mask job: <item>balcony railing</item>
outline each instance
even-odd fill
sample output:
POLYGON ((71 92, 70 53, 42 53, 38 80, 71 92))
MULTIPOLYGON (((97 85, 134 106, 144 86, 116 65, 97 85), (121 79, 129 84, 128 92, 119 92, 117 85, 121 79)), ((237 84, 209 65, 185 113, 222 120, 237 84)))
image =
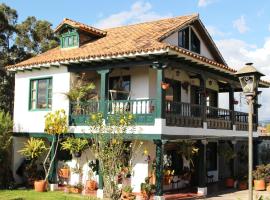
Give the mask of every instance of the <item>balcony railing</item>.
MULTIPOLYGON (((235 125, 237 130, 245 131, 248 130, 248 114, 243 112, 233 111, 226 109, 219 108, 207 106, 205 107, 201 105, 178 102, 166 101, 166 115, 165 113, 166 120, 166 126, 196 127, 195 128, 199 127, 203 127, 203 121, 207 122, 207 129, 225 129, 229 130, 233 129, 233 125, 235 125)), ((256 131, 256 125, 254 122, 253 126, 253 130, 256 131)), ((254 121, 256 116, 253 116, 254 121)))
MULTIPOLYGON (((194 127, 196 128, 203 127, 203 122, 207 122, 207 129, 225 129, 229 130, 233 129, 233 125, 235 125, 236 130, 248 130, 248 114, 243 112, 234 111, 219 108, 187 103, 181 102, 165 101, 165 112, 166 124, 167 126, 190 127, 194 127)), ((133 114, 135 118, 135 123, 138 125, 154 125, 156 116, 157 105, 155 99, 144 99, 140 100, 106 100, 103 106, 105 119, 108 119, 108 117, 116 114, 129 113, 133 114)), ((71 102, 70 107, 70 125, 79 126, 88 125, 90 121, 90 114, 100 112, 100 101, 88 101, 86 102, 71 102)), ((256 124, 254 124, 252 129, 256 130, 256 124)))
MULTIPOLYGON (((109 100, 105 101, 105 107, 104 116, 106 120, 110 116, 116 114, 130 113, 134 116, 135 120, 135 124, 140 125, 153 125, 155 121, 156 116, 155 107, 156 101, 153 99, 144 99, 140 100, 109 100)), ((83 125, 88 125, 90 121, 89 117, 91 114, 96 113, 100 111, 100 101, 88 101, 86 102, 71 102, 70 107, 70 125, 78 126, 83 125)))

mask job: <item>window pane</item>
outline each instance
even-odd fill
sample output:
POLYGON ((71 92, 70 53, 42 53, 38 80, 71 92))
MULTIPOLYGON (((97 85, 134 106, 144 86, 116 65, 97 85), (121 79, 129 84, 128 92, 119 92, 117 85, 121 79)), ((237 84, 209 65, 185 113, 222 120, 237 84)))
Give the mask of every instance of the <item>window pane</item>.
POLYGON ((42 108, 46 108, 47 107, 46 103, 47 87, 47 79, 42 79, 44 80, 39 80, 38 83, 38 91, 37 104, 37 108, 42 109, 42 108))
POLYGON ((67 38, 69 39, 68 40, 69 46, 73 46, 73 37, 71 36, 67 38))
POLYGON ((52 108, 52 99, 48 99, 48 108, 52 108))
POLYGON ((77 46, 78 45, 77 40, 77 36, 73 36, 73 42, 74 46, 77 46))
POLYGON ((182 47, 186 49, 189 49, 189 28, 186 28, 186 29, 179 31, 178 38, 178 42, 180 47, 182 47))
POLYGON ((191 51, 198 53, 200 53, 200 41, 192 29, 191 32, 191 51))
POLYGON ((64 47, 68 47, 69 46, 68 41, 68 37, 65 37, 64 40, 65 40, 64 45, 64 47))

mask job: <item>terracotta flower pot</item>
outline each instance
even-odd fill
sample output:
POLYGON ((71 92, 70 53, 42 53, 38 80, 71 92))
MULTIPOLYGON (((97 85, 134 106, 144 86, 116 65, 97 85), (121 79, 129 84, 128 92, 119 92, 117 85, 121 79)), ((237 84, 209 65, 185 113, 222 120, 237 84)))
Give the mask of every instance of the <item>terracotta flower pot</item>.
POLYGON ((135 200, 136 196, 132 193, 127 193, 129 192, 122 191, 121 200, 135 200))
POLYGON ((46 191, 47 187, 47 182, 44 180, 39 180, 34 182, 34 187, 36 192, 42 192, 46 191))
POLYGON ((265 180, 254 180, 254 189, 257 191, 265 190, 265 180))
POLYGON ((59 175, 61 178, 65 178, 68 179, 69 178, 70 170, 67 168, 61 168, 59 171, 59 175))
POLYGON ((266 188, 267 191, 270 192, 270 186, 269 184, 266 188))
POLYGON ((92 180, 87 180, 86 183, 86 187, 88 191, 92 191, 96 190, 97 186, 97 185, 96 181, 92 180))
POLYGON ((234 186, 234 179, 232 178, 227 178, 226 181, 226 187, 231 188, 235 187, 234 186))
POLYGON ((239 184, 238 188, 240 189, 238 190, 245 190, 249 187, 248 186, 246 181, 240 181, 239 184))
POLYGON ((163 82, 162 81, 161 86, 163 90, 167 90, 169 88, 170 84, 168 83, 163 82))

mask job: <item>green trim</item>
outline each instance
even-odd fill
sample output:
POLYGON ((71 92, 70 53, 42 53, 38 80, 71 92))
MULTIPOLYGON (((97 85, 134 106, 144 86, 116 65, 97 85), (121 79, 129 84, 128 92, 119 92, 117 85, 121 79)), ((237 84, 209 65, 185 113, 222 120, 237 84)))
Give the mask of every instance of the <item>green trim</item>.
MULTIPOLYGON (((49 140, 50 142, 51 140, 52 142, 53 136, 48 134, 44 132, 37 132, 33 133, 29 132, 14 132, 13 135, 15 137, 28 137, 41 138, 45 138, 49 140)), ((124 139, 128 140, 137 139, 143 140, 147 140, 151 141, 153 140, 157 140, 161 139, 161 134, 130 134, 124 139)), ((90 133, 67 133, 63 135, 72 136, 73 136, 77 138, 85 138, 87 139, 92 138, 92 134, 90 133)))
POLYGON ((29 99, 28 110, 31 111, 50 111, 53 109, 51 108, 49 108, 49 100, 51 100, 51 106, 52 108, 52 97, 53 81, 53 77, 51 76, 46 76, 48 77, 35 78, 31 78, 29 82, 29 99), (37 108, 38 99, 38 84, 40 80, 45 80, 46 78, 46 108, 37 108), (36 99, 33 99, 32 94, 33 91, 36 91, 35 98, 36 99), (36 102, 35 103, 35 106, 36 108, 32 109, 32 101, 36 102), (32 83, 35 84, 36 89, 34 90, 32 87, 32 83), (49 90, 51 90, 51 96, 49 99, 49 90))

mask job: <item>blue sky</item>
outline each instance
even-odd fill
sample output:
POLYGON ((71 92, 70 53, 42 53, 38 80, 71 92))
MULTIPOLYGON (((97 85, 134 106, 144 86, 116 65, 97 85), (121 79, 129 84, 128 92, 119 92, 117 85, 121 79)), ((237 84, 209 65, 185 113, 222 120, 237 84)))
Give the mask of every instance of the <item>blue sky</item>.
MULTIPOLYGON (((270 81, 270 1, 268 0, 171 0, 101 0, 97 1, 77 0, 73 1, 61 0, 48 0, 44 1, 30 0, 4 0, 3 3, 5 3, 18 11, 20 21, 24 20, 27 16, 35 16, 39 19, 44 19, 50 21, 55 28, 61 21, 65 17, 73 19, 84 23, 102 28, 140 22, 153 20, 166 17, 170 17, 193 13, 199 13, 201 19, 213 38, 228 64, 232 67, 238 69, 246 62, 253 62, 255 66, 268 76, 265 77, 270 81)), ((267 100, 270 98, 270 92, 265 91, 260 98, 261 103, 263 103, 263 112, 261 112, 261 119, 270 118, 270 101, 267 100)), ((221 104, 227 104, 222 102, 221 104)))

